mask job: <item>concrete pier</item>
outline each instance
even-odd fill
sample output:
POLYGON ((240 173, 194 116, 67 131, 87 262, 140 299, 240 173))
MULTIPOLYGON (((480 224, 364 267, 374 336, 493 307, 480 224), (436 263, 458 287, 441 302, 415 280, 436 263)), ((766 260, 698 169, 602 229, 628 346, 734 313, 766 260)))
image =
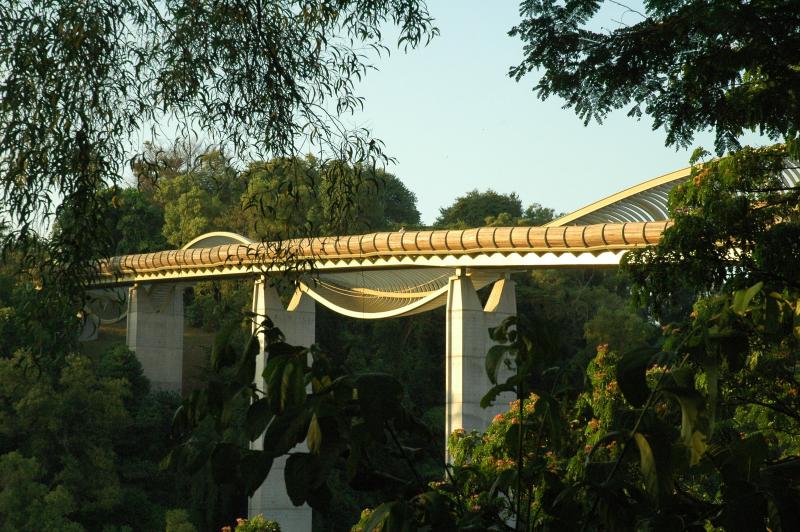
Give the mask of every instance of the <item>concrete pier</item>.
MULTIPOLYGON (((315 305, 313 300, 298 290, 285 308, 277 292, 267 279, 261 278, 255 282, 253 301, 253 310, 259 320, 268 315, 276 327, 281 330, 290 345, 311 346, 315 340, 315 305)), ((286 457, 275 459, 270 473, 262 485, 249 500, 248 514, 251 518, 261 513, 268 519, 278 522, 283 530, 289 532, 310 532, 312 527, 312 509, 306 505, 298 507, 293 504, 286 493, 284 474, 286 457)), ((265 385, 262 375, 266 359, 264 334, 256 329, 260 338, 261 351, 256 363, 256 381, 259 389, 265 390, 265 385)), ((251 444, 254 449, 263 449, 263 436, 251 444)), ((305 444, 301 444, 297 450, 304 451, 305 444)))
MULTIPOLYGON (((481 304, 471 280, 462 268, 450 279, 446 311, 446 408, 445 423, 446 439, 456 429, 484 431, 489 425, 494 415, 507 409, 507 402, 514 399, 511 393, 502 394, 491 408, 483 409, 480 405, 481 399, 492 385, 485 370, 486 354, 493 343, 489 335, 488 328, 497 326, 507 317, 516 314, 516 303, 514 283, 507 276, 495 282, 485 308, 481 304)), ((446 460, 451 458, 446 450, 446 460)))
POLYGON ((145 376, 149 379, 154 390, 174 391, 180 393, 182 388, 184 315, 183 286, 179 284, 134 284, 129 290, 127 318, 127 345, 135 354, 142 365, 145 376))

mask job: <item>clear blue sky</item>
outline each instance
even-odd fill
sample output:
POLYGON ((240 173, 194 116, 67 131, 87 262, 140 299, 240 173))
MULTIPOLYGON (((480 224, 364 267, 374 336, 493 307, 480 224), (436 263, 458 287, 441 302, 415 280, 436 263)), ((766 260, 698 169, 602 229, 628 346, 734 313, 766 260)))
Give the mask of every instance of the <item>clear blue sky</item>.
MULTIPOLYGON (((491 188, 501 193, 517 192, 525 205, 536 202, 565 213, 637 183, 686 166, 691 152, 664 147, 664 131, 652 131, 649 117, 636 122, 620 111, 599 125, 584 126, 571 109, 562 109, 563 101, 554 98, 542 103, 531 90, 536 80, 535 74, 518 83, 507 76, 508 68, 522 58, 522 43, 506 34, 519 18, 517 0, 429 0, 428 5, 442 33, 429 46, 406 53, 393 49, 390 57, 377 61, 378 71, 369 73, 358 89, 366 99, 364 112, 347 120, 351 125, 368 127, 386 143, 387 151, 398 160, 390 169, 416 194, 424 222, 431 224, 438 214, 438 210, 469 190, 491 188)), ((712 136, 706 134, 696 138, 696 145, 713 148, 712 136)), ((617 27, 611 18, 620 19, 624 9, 608 13, 607 27, 617 27)))

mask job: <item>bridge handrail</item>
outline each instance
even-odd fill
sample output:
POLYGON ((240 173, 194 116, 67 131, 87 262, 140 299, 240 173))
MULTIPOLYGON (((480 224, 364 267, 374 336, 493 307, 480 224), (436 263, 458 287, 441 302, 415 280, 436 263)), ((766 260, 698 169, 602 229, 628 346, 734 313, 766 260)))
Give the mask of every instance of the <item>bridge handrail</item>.
POLYGON ((628 249, 655 244, 659 241, 664 230, 671 225, 671 221, 610 223, 579 226, 542 227, 487 227, 459 230, 434 230, 381 232, 359 235, 301 238, 275 242, 245 244, 236 243, 204 248, 169 250, 152 253, 120 256, 100 261, 99 272, 101 279, 123 275, 234 265, 239 266, 272 265, 283 262, 295 265, 309 261, 355 259, 393 256, 446 255, 454 256, 491 253, 589 252, 628 249))

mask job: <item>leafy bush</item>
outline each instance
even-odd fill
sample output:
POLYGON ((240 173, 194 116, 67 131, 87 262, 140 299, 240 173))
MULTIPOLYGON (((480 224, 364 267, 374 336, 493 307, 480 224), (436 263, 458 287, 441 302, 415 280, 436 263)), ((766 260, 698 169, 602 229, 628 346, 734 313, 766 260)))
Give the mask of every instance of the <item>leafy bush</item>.
MULTIPOLYGON (((260 514, 250 519, 237 519, 237 523, 233 531, 234 532, 281 532, 281 529, 277 522, 265 519, 264 516, 260 514)), ((230 526, 223 527, 223 532, 233 532, 230 526)))

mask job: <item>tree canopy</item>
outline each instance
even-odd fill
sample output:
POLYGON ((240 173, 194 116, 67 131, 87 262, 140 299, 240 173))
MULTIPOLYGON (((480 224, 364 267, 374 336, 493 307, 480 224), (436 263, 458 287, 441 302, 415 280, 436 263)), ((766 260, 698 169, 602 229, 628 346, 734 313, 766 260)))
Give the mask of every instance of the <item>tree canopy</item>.
POLYGON ((690 0, 645 0, 641 11, 616 1, 583 0, 564 2, 553 0, 523 0, 520 6, 522 21, 509 32, 524 42, 524 56, 521 62, 510 69, 510 75, 519 80, 540 68, 542 73, 534 88, 542 99, 557 95, 586 122, 603 119, 613 110, 627 107, 629 116, 651 115, 654 129, 665 127, 667 145, 689 146, 696 132, 711 129, 715 132, 718 153, 739 146, 739 139, 744 131, 757 131, 774 139, 795 136, 800 128, 800 68, 800 13, 794 0, 778 0, 741 2, 690 0), (598 30, 597 14, 604 8, 626 8, 625 21, 635 17, 638 21, 608 30, 598 30))
POLYGON ((434 227, 441 228, 468 228, 489 225, 505 226, 514 225, 541 225, 553 219, 554 215, 553 209, 543 207, 537 203, 530 205, 523 212, 521 200, 516 193, 502 194, 490 189, 482 193, 475 189, 458 198, 449 206, 440 208, 439 215, 434 223, 434 227))
POLYGON ((422 0, 309 2, 292 0, 264 3, 126 0, 121 2, 31 2, 14 0, 0 4, 0 160, 0 218, 4 249, 14 246, 23 250, 43 273, 43 282, 60 284, 71 293, 92 273, 91 260, 112 252, 115 243, 102 231, 110 206, 96 191, 123 181, 125 167, 141 148, 135 141, 148 132, 155 134, 167 121, 186 139, 199 130, 216 145, 228 147, 239 160, 293 155, 314 149, 326 159, 368 164, 385 161, 381 143, 367 131, 346 129, 338 117, 360 107, 361 100, 354 91, 354 82, 365 74, 371 58, 384 51, 383 32, 388 24, 399 27, 398 45, 405 49, 427 42, 437 32, 422 0), (35 239, 63 208, 73 211, 72 223, 48 241, 35 239))

